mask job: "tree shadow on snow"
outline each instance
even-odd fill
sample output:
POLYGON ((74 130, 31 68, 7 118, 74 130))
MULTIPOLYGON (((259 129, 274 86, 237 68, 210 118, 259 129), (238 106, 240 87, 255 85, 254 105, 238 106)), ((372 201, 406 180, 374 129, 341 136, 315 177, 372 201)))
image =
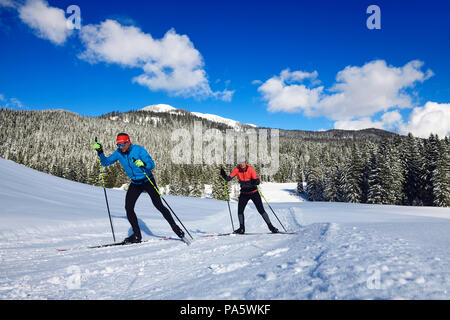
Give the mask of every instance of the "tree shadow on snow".
MULTIPOLYGON (((152 237, 163 239, 167 238, 167 236, 154 234, 152 231, 142 219, 138 218, 138 223, 142 234, 143 233, 144 233, 149 236, 152 237)), ((128 218, 125 216, 113 216, 111 217, 116 218, 125 219, 128 223, 128 218)), ((128 231, 128 236, 130 236, 134 233, 130 225, 130 227, 128 231)), ((173 233, 173 231, 169 231, 172 233, 173 233)))

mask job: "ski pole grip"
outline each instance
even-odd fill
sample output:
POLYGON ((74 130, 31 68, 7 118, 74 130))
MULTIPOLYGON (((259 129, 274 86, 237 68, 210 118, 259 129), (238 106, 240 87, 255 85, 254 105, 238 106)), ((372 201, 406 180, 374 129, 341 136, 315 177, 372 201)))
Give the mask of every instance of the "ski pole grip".
MULTIPOLYGON (((132 158, 133 162, 136 162, 136 160, 133 156, 132 158)), ((144 169, 140 167, 139 168, 145 173, 144 169)))

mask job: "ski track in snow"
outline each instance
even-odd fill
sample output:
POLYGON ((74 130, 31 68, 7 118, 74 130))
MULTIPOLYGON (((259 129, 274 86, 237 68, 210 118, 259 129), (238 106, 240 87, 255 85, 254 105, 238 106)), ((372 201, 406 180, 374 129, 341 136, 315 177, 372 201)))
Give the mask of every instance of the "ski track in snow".
MULTIPOLYGON (((205 235, 232 231, 226 202, 207 199, 196 199, 180 197, 166 197, 196 240, 189 247, 175 237, 161 215, 153 209, 149 199, 139 200, 136 210, 146 243, 135 245, 90 249, 86 246, 113 242, 105 210, 98 202, 103 201, 102 189, 64 181, 0 159, 6 182, 0 183, 0 199, 7 204, 0 217, 0 299, 290 299, 449 299, 450 278, 449 241, 450 219, 436 218, 450 213, 450 209, 425 208, 421 210, 398 207, 298 202, 276 202, 271 205, 288 231, 297 231, 296 235, 235 235, 216 237, 200 237, 205 235), (70 201, 66 194, 38 192, 43 200, 55 198, 53 203, 26 196, 20 211, 8 202, 8 189, 26 188, 22 181, 27 181, 29 195, 36 185, 61 183, 61 189, 88 194, 87 200, 77 198, 70 201), (56 251, 62 247, 71 250, 62 252, 56 251), (408 215, 408 210, 413 210, 415 215, 408 215), (174 237, 168 240, 161 240, 167 236, 174 237), (91 201, 96 199, 93 209, 91 201)), ((131 231, 123 211, 124 191, 108 191, 117 238, 121 240, 131 231)), ((267 228, 251 202, 245 212, 247 232, 267 232, 267 228)), ((232 201, 231 207, 236 224, 237 204, 232 201)), ((278 222, 267 207, 271 220, 278 226, 278 222)), ((270 200, 270 192, 265 196, 270 200)))

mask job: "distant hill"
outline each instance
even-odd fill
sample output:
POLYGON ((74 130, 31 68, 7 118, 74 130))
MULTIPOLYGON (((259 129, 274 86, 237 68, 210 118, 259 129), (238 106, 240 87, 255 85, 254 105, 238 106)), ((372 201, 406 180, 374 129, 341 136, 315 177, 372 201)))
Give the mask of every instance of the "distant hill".
MULTIPOLYGON (((154 105, 150 105, 140 109, 127 112, 114 112, 101 116, 112 120, 119 120, 127 122, 132 121, 142 124, 146 122, 156 124, 167 119, 167 115, 177 115, 179 119, 185 117, 188 123, 191 119, 204 121, 207 120, 213 128, 216 124, 220 130, 224 124, 227 128, 239 130, 263 128, 268 129, 274 129, 276 128, 259 127, 253 124, 249 124, 243 123, 216 115, 197 112, 192 112, 174 107, 166 104, 158 104, 154 105), (135 120, 130 120, 132 118, 135 120)), ((372 139, 393 138, 398 134, 379 129, 371 128, 360 130, 347 130, 335 129, 324 131, 285 130, 280 128, 280 136, 292 139, 372 139)))

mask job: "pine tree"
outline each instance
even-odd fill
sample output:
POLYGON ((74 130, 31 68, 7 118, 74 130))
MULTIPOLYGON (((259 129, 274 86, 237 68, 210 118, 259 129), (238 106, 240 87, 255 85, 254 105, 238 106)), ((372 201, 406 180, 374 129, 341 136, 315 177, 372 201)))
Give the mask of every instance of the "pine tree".
POLYGON ((307 177, 306 178, 307 182, 307 186, 306 191, 308 198, 308 200, 313 201, 324 201, 324 188, 325 190, 324 181, 324 175, 321 167, 316 157, 312 156, 308 164, 310 167, 307 173, 307 177))
POLYGON ((385 199, 383 185, 383 171, 381 167, 383 162, 380 154, 377 152, 372 155, 370 163, 370 168, 371 168, 368 180, 369 186, 369 190, 368 194, 367 203, 374 204, 380 204, 384 203, 385 199))
POLYGON ((318 169, 316 168, 312 168, 314 169, 311 169, 307 177, 307 192, 308 200, 313 201, 323 201, 324 199, 324 184, 322 172, 318 169))
POLYGON ((415 139, 411 133, 409 133, 406 140, 404 149, 405 151, 403 154, 402 159, 404 163, 405 169, 405 181, 403 191, 405 199, 403 204, 410 205, 418 205, 422 203, 420 199, 422 185, 422 181, 421 177, 423 176, 422 169, 422 165, 421 156, 419 151, 417 139, 415 139))
POLYGON ((369 187, 369 179, 371 167, 371 158, 374 152, 375 148, 375 147, 372 143, 368 142, 363 145, 361 156, 362 162, 362 171, 361 194, 361 203, 367 203, 368 199, 369 187))
POLYGON ((434 196, 433 175, 437 167, 439 156, 439 140, 437 136, 431 134, 429 138, 425 141, 424 152, 425 152, 424 159, 425 159, 424 166, 424 191, 423 198, 424 205, 429 206, 433 206, 434 202, 434 196))
POLYGON ((339 181, 341 172, 339 167, 336 165, 335 165, 328 167, 325 171, 325 179, 324 196, 324 200, 327 201, 334 202, 338 202, 339 200, 339 188, 340 186, 339 181))
POLYGON ((348 172, 344 189, 346 194, 345 197, 346 202, 357 203, 361 203, 363 176, 363 166, 361 156, 359 149, 354 145, 352 149, 352 154, 350 160, 347 164, 348 168, 346 171, 348 172))
POLYGON ((229 196, 230 193, 230 183, 224 184, 224 182, 223 178, 219 175, 220 170, 220 166, 214 166, 212 177, 212 197, 215 199, 222 200, 226 200, 227 198, 227 191, 229 196))
POLYGON ((450 207, 450 158, 448 155, 447 149, 444 141, 437 141, 438 151, 438 158, 436 163, 436 167, 432 173, 431 181, 432 185, 433 193, 433 204, 437 206, 444 207, 450 207))
POLYGON ((298 177, 296 193, 299 194, 305 194, 304 185, 305 178, 304 175, 303 171, 301 171, 298 177))
POLYGON ((116 182, 118 174, 118 164, 115 164, 105 168, 104 166, 103 170, 103 174, 105 186, 107 188, 112 188, 116 186, 116 182))
POLYGON ((400 149, 402 145, 400 140, 395 139, 389 153, 389 165, 390 173, 392 177, 392 184, 389 189, 392 196, 391 204, 399 205, 403 203, 405 198, 403 191, 404 187, 405 179, 405 168, 401 158, 400 149))

